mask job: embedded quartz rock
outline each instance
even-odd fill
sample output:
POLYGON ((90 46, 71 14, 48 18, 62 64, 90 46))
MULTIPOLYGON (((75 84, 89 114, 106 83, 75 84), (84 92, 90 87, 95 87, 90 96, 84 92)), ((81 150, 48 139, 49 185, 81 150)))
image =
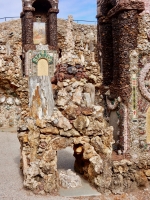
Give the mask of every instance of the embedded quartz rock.
POLYGON ((83 116, 79 116, 75 119, 77 120, 74 120, 73 124, 76 129, 80 132, 82 133, 83 130, 89 126, 89 122, 90 122, 88 118, 88 117, 81 115, 83 116))
POLYGON ((5 96, 1 96, 0 99, 0 104, 4 103, 6 99, 6 97, 5 96))
POLYGON ((9 99, 8 97, 6 101, 8 105, 13 105, 14 103, 14 102, 13 98, 9 97, 9 99))
POLYGON ((80 133, 74 129, 70 129, 72 130, 66 131, 60 130, 60 134, 61 136, 70 137, 79 137, 80 135, 80 133))

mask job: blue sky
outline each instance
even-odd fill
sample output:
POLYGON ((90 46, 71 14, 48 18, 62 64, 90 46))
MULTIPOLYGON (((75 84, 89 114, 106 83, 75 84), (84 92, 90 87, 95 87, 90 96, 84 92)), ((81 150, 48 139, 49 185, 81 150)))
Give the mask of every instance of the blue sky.
MULTIPOLYGON (((62 18, 67 19, 68 14, 69 15, 73 15, 73 18, 76 20, 81 20, 96 21, 96 17, 95 19, 96 13, 96 0, 59 0, 59 8, 60 12, 58 15, 59 18, 62 18)), ((22 1, 20 0, 0 0, 0 18, 4 17, 19 16, 22 9, 22 1)))

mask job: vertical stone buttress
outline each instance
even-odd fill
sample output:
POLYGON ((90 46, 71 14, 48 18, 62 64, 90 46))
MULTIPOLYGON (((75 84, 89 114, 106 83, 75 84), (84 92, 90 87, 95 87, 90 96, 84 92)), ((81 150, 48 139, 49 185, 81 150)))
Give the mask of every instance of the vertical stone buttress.
POLYGON ((24 50, 25 50, 28 49, 26 50, 30 49, 33 44, 33 12, 36 10, 32 7, 31 2, 28 2, 26 6, 26 3, 23 8, 23 12, 21 13, 22 25, 22 39, 24 50))
POLYGON ((106 85, 110 85, 113 79, 113 45, 112 30, 112 26, 111 21, 107 16, 107 14, 109 10, 108 4, 108 0, 107 0, 103 2, 102 0, 98 0, 97 5, 98 3, 98 13, 97 17, 98 21, 98 43, 99 61, 101 66, 101 70, 103 75, 103 85, 108 86, 106 85))
POLYGON ((125 10, 112 17, 112 25, 113 45, 113 83, 112 92, 116 94, 116 96, 121 96, 124 101, 128 102, 130 95, 131 91, 130 82, 130 56, 131 50, 134 50, 137 46, 138 26, 138 11, 136 10, 125 10))
POLYGON ((98 44, 99 52, 101 59, 101 67, 103 74, 103 86, 107 86, 111 85, 110 90, 111 88, 111 95, 115 97, 120 96, 126 103, 129 99, 131 89, 130 86, 130 76, 129 67, 130 60, 129 56, 132 49, 133 50, 137 47, 138 25, 138 13, 144 10, 144 2, 135 2, 128 0, 112 1, 114 0, 98 0, 97 4, 98 6, 98 13, 97 17, 98 21, 98 44))
MULTIPOLYGON (((121 0, 117 1, 109 0, 98 0, 98 16, 97 14, 98 22, 98 42, 99 52, 102 60, 100 63, 102 69, 103 75, 103 86, 109 86, 103 92, 105 97, 106 91, 110 91, 107 96, 112 101, 117 101, 118 97, 121 97, 122 103, 120 104, 127 108, 127 112, 123 114, 119 119, 119 133, 120 133, 118 141, 120 146, 124 146, 125 137, 123 136, 128 134, 128 122, 125 118, 128 112, 128 108, 129 102, 131 98, 130 61, 130 55, 131 51, 137 49, 138 25, 138 13, 144 10, 144 3, 139 1, 121 0), (126 128, 124 125, 126 122, 126 128)), ((119 112, 119 107, 110 108, 107 104, 106 108, 107 107, 110 112, 113 110, 117 110, 117 108, 119 112)), ((129 134, 127 139, 129 138, 129 134)))
POLYGON ((48 30, 48 34, 49 32, 48 37, 48 43, 50 46, 57 47, 57 15, 59 11, 58 9, 53 9, 51 8, 48 13, 48 24, 49 22, 48 27, 49 27, 48 30))

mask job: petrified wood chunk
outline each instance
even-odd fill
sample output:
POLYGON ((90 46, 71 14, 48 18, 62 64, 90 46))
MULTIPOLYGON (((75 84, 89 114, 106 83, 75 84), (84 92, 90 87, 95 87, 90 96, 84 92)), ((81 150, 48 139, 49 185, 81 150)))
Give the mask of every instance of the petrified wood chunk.
POLYGON ((36 76, 34 77, 30 77, 29 82, 29 99, 30 115, 36 119, 39 118, 39 119, 46 118, 50 118, 53 112, 54 104, 52 89, 50 80, 48 76, 42 76, 36 77, 36 76))

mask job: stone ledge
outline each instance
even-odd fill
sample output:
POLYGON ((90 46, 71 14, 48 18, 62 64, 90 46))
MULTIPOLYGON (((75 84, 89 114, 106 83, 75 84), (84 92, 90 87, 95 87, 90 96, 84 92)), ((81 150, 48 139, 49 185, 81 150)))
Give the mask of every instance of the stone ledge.
POLYGON ((130 1, 126 2, 125 1, 123 2, 118 4, 113 8, 109 11, 107 16, 110 17, 112 17, 117 14, 121 11, 130 10, 139 10, 137 11, 141 12, 145 9, 144 2, 128 2, 130 1))

